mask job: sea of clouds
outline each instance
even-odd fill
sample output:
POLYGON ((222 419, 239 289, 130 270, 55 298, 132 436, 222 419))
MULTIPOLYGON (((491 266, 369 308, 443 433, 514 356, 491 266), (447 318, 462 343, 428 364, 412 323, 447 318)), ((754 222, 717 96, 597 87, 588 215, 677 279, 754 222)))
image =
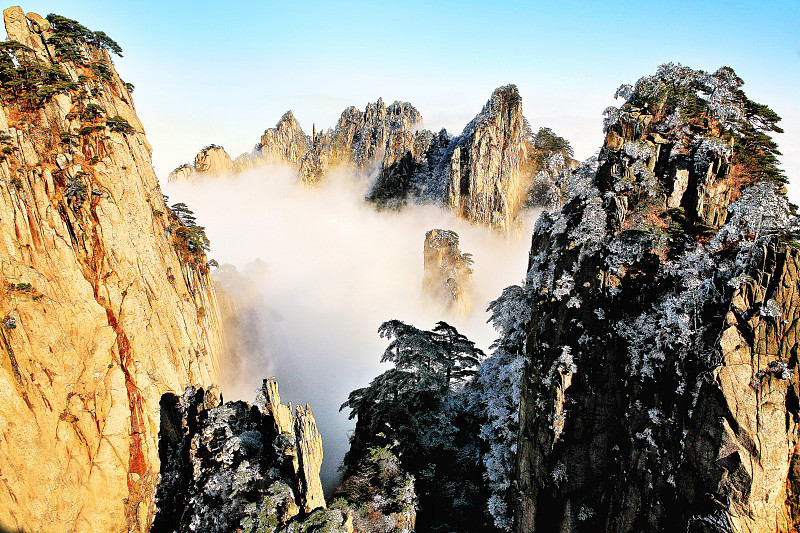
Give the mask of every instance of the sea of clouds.
POLYGON ((376 334, 380 323, 395 318, 423 329, 432 329, 438 320, 448 321, 486 352, 497 335, 487 320, 486 306, 508 285, 521 283, 526 271, 531 230, 537 213, 531 211, 515 233, 507 237, 484 227, 474 226, 437 206, 409 206, 401 211, 379 211, 364 199, 371 180, 343 171, 331 172, 321 185, 311 189, 297 182, 295 169, 265 166, 236 176, 203 178, 194 182, 172 182, 163 187, 172 202, 186 202, 212 243, 208 256, 220 263, 212 275, 234 301, 238 320, 236 348, 223 363, 223 393, 226 400, 239 399, 251 401, 263 378, 273 376, 278 379, 283 403, 310 404, 323 437, 325 459, 321 475, 328 494, 336 485, 338 468, 348 447, 348 433, 354 426, 346 411, 338 412, 350 391, 368 385, 371 379, 390 367, 379 360, 389 341, 376 334), (460 235, 460 251, 474 254, 474 311, 467 317, 444 316, 439 305, 422 297, 424 233, 434 228, 451 229, 460 235))

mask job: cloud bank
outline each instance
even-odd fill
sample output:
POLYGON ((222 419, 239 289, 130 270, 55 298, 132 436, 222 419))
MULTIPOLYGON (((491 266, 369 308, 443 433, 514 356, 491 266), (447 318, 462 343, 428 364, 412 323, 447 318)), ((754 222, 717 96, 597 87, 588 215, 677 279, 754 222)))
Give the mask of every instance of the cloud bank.
POLYGON ((430 330, 438 320, 446 320, 486 351, 497 335, 487 322, 486 306, 508 285, 522 282, 526 268, 532 223, 536 214, 532 212, 518 234, 505 238, 485 228, 476 227, 435 206, 411 206, 400 212, 379 212, 363 200, 370 181, 345 172, 333 172, 318 188, 308 189, 296 182, 294 170, 270 166, 232 177, 210 177, 195 183, 171 183, 164 187, 172 202, 187 202, 212 242, 209 256, 223 265, 213 273, 235 302, 241 334, 237 341, 240 361, 222 361, 228 369, 222 387, 225 398, 251 400, 264 377, 275 376, 279 380, 283 400, 312 406, 324 442, 323 484, 328 492, 336 485, 338 465, 349 446, 347 432, 355 426, 339 408, 351 390, 368 385, 372 378, 389 368, 378 361, 389 342, 376 334, 380 323, 394 318, 430 330), (462 318, 442 315, 438 306, 421 297, 424 233, 433 228, 452 229, 460 235, 460 251, 473 253, 475 293, 473 314, 462 318))

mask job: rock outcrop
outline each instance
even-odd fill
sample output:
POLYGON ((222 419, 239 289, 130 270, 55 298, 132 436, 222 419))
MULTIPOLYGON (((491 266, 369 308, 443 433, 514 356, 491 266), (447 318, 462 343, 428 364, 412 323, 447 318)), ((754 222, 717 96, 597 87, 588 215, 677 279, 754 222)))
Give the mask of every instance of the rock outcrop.
POLYGON ((340 117, 331 137, 331 154, 336 160, 350 161, 357 169, 362 170, 380 165, 387 141, 392 135, 411 132, 423 120, 418 111, 410 103, 396 102, 387 107, 380 98, 376 104, 369 104, 363 113, 354 107, 347 108, 340 117))
POLYGON ((515 218, 525 199, 525 189, 521 181, 520 169, 523 153, 523 122, 521 98, 517 89, 513 84, 495 90, 481 112, 465 129, 460 138, 456 139, 448 167, 445 202, 466 219, 479 224, 499 228, 507 233, 512 229, 515 218))
MULTIPOLYGON (((341 115, 335 128, 324 133, 312 131, 312 136, 306 135, 290 111, 284 114, 275 128, 267 129, 252 153, 243 154, 234 160, 231 167, 220 165, 227 172, 237 173, 264 165, 287 165, 298 169, 299 179, 308 185, 313 185, 323 179, 329 168, 341 165, 347 165, 362 173, 370 173, 381 163, 387 139, 392 135, 412 131, 422 119, 416 108, 407 103, 396 102, 387 107, 380 98, 377 103, 369 104, 364 112, 352 107, 347 108, 341 115)), ((183 165, 170 174, 169 180, 196 179, 200 173, 214 174, 218 172, 199 167, 197 162, 206 148, 196 158, 194 167, 183 165)))
POLYGON ((321 440, 311 409, 281 405, 276 381, 265 379, 253 406, 241 401, 215 405, 201 389, 188 388, 180 398, 173 394, 165 394, 161 402, 162 410, 160 444, 162 481, 157 494, 157 514, 152 532, 219 532, 240 531, 249 533, 318 531, 352 533, 352 519, 340 511, 326 508, 319 477, 322 454, 321 440))
POLYGON ((425 296, 441 307, 443 313, 464 316, 468 315, 472 309, 472 293, 473 289, 472 274, 472 261, 470 253, 461 253, 458 247, 459 242, 458 235, 451 230, 434 229, 426 233, 423 253, 424 259, 424 270, 422 286, 422 291, 425 296))
POLYGON ((437 135, 425 129, 416 133, 402 132, 390 136, 387 142, 384 159, 378 171, 377 177, 367 198, 381 209, 387 208, 396 209, 402 208, 409 201, 421 203, 443 203, 447 162, 451 154, 448 150, 453 140, 446 130, 442 129, 437 135))
POLYGON ((627 103, 606 111, 606 141, 595 168, 586 165, 574 173, 562 211, 541 217, 534 232, 525 292, 531 304, 520 412, 517 531, 681 531, 704 532, 739 531, 779 532, 798 528, 798 425, 799 421, 797 338, 800 252, 786 242, 790 210, 768 138, 778 118, 770 109, 747 99, 735 74, 726 67, 711 75, 668 63, 654 75, 619 90, 627 103))
POLYGON ((217 175, 224 175, 233 173, 235 167, 231 158, 223 148, 214 144, 205 148, 199 152, 195 159, 194 168, 196 172, 204 174, 217 175))
POLYGON ((299 180, 306 185, 310 187, 315 186, 324 179, 326 171, 331 165, 331 157, 329 141, 329 135, 320 133, 319 135, 312 129, 312 141, 310 149, 304 155, 300 163, 299 170, 299 180))
POLYGON ((3 12, 10 41, 0 47, 3 68, 0 115, 0 371, 0 529, 34 531, 146 531, 152 519, 152 500, 159 473, 157 438, 161 395, 194 384, 208 388, 217 382, 220 333, 218 308, 202 248, 197 246, 196 235, 165 204, 151 162, 151 153, 127 87, 117 74, 108 55, 119 47, 101 32, 94 33, 68 19, 53 16, 50 21, 16 7, 3 12))
POLYGON ((186 181, 193 181, 201 178, 205 176, 218 176, 231 175, 241 171, 240 166, 232 160, 230 156, 222 147, 215 145, 210 145, 200 150, 195 158, 194 165, 183 165, 174 170, 168 177, 169 181, 183 180, 186 181))

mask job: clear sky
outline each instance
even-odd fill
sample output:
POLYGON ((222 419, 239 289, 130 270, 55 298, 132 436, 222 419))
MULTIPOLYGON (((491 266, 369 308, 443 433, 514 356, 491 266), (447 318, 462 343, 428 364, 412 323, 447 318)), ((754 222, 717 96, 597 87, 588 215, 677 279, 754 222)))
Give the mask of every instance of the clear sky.
POLYGON ((419 109, 429 130, 444 127, 457 134, 480 109, 495 87, 515 82, 521 91, 525 115, 534 127, 547 125, 571 142, 579 159, 590 156, 602 143, 602 110, 613 103, 615 87, 655 72, 659 64, 670 61, 711 72, 727 64, 745 81, 744 90, 752 100, 767 104, 783 117, 784 135, 777 135, 794 202, 800 199, 800 1, 660 1, 590 2, 567 0, 545 2, 496 0, 490 2, 450 1, 265 1, 255 2, 161 1, 141 0, 134 2, 83 0, 48 2, 35 0, 21 6, 44 15, 54 12, 77 20, 93 30, 103 30, 123 47, 124 58, 114 60, 122 77, 136 85, 134 100, 154 150, 154 167, 162 179, 176 166, 192 160, 199 148, 212 143, 223 145, 232 156, 251 150, 265 128, 272 127, 286 110, 291 109, 305 130, 333 127, 341 111, 350 104, 361 108, 378 98, 409 101, 419 109))

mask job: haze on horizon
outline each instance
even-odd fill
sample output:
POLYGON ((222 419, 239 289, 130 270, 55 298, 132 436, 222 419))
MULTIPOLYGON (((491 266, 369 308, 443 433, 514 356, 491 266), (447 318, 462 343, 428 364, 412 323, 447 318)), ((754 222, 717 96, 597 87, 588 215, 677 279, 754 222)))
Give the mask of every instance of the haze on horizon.
POLYGON ((745 81, 744 90, 751 99, 768 105, 782 117, 785 133, 777 136, 793 202, 800 201, 800 104, 796 96, 800 81, 800 4, 791 0, 763 2, 619 2, 600 4, 574 0, 554 4, 504 0, 493 2, 427 2, 412 0, 399 4, 365 1, 332 3, 307 1, 253 3, 236 0, 223 7, 210 1, 160 3, 152 0, 111 4, 97 0, 78 0, 62 5, 33 0, 21 7, 44 14, 55 12, 75 19, 93 30, 103 30, 122 45, 125 57, 114 59, 122 77, 136 86, 134 99, 154 152, 154 165, 162 181, 178 165, 192 161, 199 148, 214 143, 223 146, 233 158, 252 149, 261 134, 291 108, 305 132, 333 127, 343 109, 352 104, 360 109, 381 97, 388 103, 397 100, 410 102, 423 114, 426 128, 437 132, 443 126, 456 135, 481 108, 495 87, 515 82, 522 96, 525 115, 534 127, 547 126, 571 142, 579 161, 591 155, 602 145, 602 110, 612 104, 615 88, 655 72, 658 65, 671 61, 712 72, 727 64, 745 81))

